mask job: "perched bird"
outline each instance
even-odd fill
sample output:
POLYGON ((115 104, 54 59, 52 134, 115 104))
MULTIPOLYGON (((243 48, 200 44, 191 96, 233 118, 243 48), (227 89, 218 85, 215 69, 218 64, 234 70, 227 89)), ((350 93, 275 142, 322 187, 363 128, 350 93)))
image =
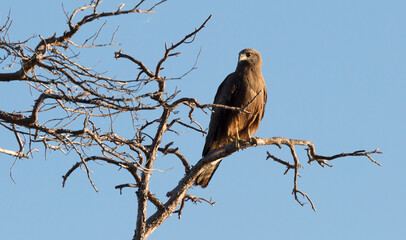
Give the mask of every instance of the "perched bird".
MULTIPOLYGON (((215 96, 214 104, 220 104, 235 107, 245 108, 245 110, 252 114, 219 108, 213 108, 208 133, 202 155, 206 156, 213 150, 241 139, 246 140, 250 140, 252 135, 254 135, 258 129, 260 122, 264 115, 265 107, 267 99, 267 92, 266 85, 261 72, 262 62, 261 56, 259 52, 253 49, 244 49, 239 54, 238 64, 235 72, 229 74, 219 87, 215 96)), ((199 175, 197 177, 194 183, 205 189, 221 161, 221 159, 212 163, 210 167, 199 175)))

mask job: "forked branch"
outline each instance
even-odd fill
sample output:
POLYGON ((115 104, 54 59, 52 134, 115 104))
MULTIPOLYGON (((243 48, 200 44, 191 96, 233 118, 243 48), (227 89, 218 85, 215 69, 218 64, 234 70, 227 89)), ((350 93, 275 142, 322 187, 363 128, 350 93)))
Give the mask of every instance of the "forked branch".
POLYGON ((316 153, 314 144, 310 141, 306 140, 299 140, 276 137, 269 139, 258 139, 257 141, 258 145, 277 145, 280 149, 282 145, 286 145, 290 148, 292 156, 294 163, 292 164, 287 161, 282 160, 277 157, 273 155, 268 151, 267 154, 267 159, 270 158, 286 167, 284 174, 287 174, 290 169, 294 169, 294 179, 293 177, 294 186, 292 192, 296 200, 301 206, 305 206, 303 202, 299 200, 298 194, 306 198, 311 205, 312 209, 316 212, 316 208, 308 194, 305 193, 298 189, 298 185, 297 180, 299 176, 299 168, 304 167, 300 163, 296 154, 295 145, 307 146, 308 163, 311 164, 311 162, 316 161, 320 166, 324 167, 326 166, 331 167, 333 166, 327 162, 336 159, 351 156, 363 156, 367 157, 374 163, 380 166, 382 165, 371 157, 372 154, 382 154, 378 149, 368 152, 364 150, 361 150, 349 153, 342 153, 331 156, 323 156, 316 153))

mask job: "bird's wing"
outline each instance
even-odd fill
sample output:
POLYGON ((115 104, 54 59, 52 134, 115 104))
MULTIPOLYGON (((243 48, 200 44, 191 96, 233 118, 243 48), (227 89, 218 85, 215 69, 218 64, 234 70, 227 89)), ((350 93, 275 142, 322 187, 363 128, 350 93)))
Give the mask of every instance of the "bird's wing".
POLYGON ((266 106, 267 100, 267 89, 265 84, 262 89, 263 93, 262 92, 263 96, 263 105, 260 119, 262 119, 264 116, 266 106))
MULTIPOLYGON (((224 123, 226 122, 228 113, 229 111, 219 108, 214 108, 211 116, 211 120, 209 125, 209 129, 202 155, 205 156, 211 149, 213 142, 218 139, 220 134, 225 126, 224 123)), ((230 73, 226 78, 219 87, 215 96, 214 104, 231 105, 232 99, 234 99, 234 96, 237 89, 237 85, 235 79, 236 77, 234 73, 230 73)))

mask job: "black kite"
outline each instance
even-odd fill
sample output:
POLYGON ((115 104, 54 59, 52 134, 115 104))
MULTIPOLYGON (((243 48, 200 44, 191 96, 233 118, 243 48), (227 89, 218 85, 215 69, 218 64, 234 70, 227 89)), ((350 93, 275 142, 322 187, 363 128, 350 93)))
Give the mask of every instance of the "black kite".
MULTIPOLYGON (((202 155, 207 156, 211 151, 240 139, 250 140, 252 135, 254 135, 258 129, 260 122, 264 115, 265 107, 267 99, 267 94, 266 85, 261 72, 262 61, 260 53, 253 49, 244 49, 239 54, 238 64, 235 72, 229 74, 219 87, 213 103, 243 108, 252 114, 218 108, 213 108, 209 129, 202 155)), ((209 182, 221 161, 221 159, 212 163, 210 167, 199 175, 197 177, 194 184, 205 188, 209 182)))

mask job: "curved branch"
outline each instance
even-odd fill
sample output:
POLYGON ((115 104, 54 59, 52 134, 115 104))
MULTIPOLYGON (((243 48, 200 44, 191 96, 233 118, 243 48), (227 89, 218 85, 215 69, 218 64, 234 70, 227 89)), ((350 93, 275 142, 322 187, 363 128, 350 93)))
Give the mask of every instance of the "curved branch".
POLYGON ((201 24, 199 28, 195 29, 196 30, 187 35, 181 40, 175 44, 171 44, 171 47, 168 48, 165 43, 165 51, 164 55, 160 61, 158 63, 156 67, 155 74, 155 78, 160 78, 159 75, 161 68, 162 64, 171 56, 175 56, 181 53, 175 53, 171 54, 171 50, 172 51, 182 44, 184 43, 188 43, 192 42, 194 38, 199 31, 204 28, 208 21, 211 19, 212 15, 208 15, 210 16, 201 24), (193 37, 193 39, 189 42, 186 41, 191 38, 193 37))
POLYGON ((128 168, 128 166, 124 163, 119 162, 115 160, 109 158, 98 156, 91 156, 86 158, 81 161, 76 163, 70 168, 66 174, 62 176, 63 180, 62 185, 62 187, 65 187, 65 184, 69 176, 78 168, 85 162, 98 160, 106 162, 110 164, 112 164, 122 168, 128 168))
MULTIPOLYGON (((71 15, 68 20, 69 30, 66 31, 61 35, 57 37, 56 35, 45 39, 41 38, 41 41, 37 45, 32 56, 27 59, 22 61, 21 67, 18 71, 11 73, 0 73, 0 81, 26 80, 28 78, 27 74, 34 69, 34 68, 41 60, 45 56, 49 45, 56 46, 61 46, 66 48, 69 41, 79 30, 82 26, 99 19, 107 17, 123 15, 134 13, 153 13, 153 10, 142 10, 138 9, 139 3, 133 8, 129 10, 121 10, 121 7, 115 11, 98 13, 97 8, 101 1, 97 1, 97 3, 80 7, 73 11, 71 15), (81 20, 76 23, 73 23, 73 20, 77 13, 81 11, 84 11, 89 8, 93 8, 94 10, 91 14, 85 15, 81 20)), ((139 2, 142 3, 143 1, 139 2)))
POLYGON ((123 50, 122 48, 119 52, 115 52, 115 57, 116 59, 120 58, 124 58, 128 59, 138 65, 142 71, 148 75, 148 77, 153 78, 155 77, 153 73, 140 61, 129 55, 121 53, 123 52, 123 50))
POLYGON ((187 190, 191 187, 196 177, 210 166, 211 163, 219 159, 224 158, 241 149, 258 146, 273 145, 280 147, 284 145, 288 146, 291 150, 292 155, 295 161, 295 165, 288 164, 284 164, 286 167, 295 169, 294 184, 294 194, 296 199, 298 193, 306 197, 312 205, 313 209, 315 209, 313 204, 307 194, 297 189, 297 175, 298 177, 297 169, 300 167, 299 160, 296 155, 294 148, 297 145, 308 146, 310 150, 309 155, 309 160, 312 159, 323 162, 327 159, 330 160, 336 159, 348 156, 365 156, 369 158, 371 154, 379 154, 383 153, 377 150, 368 152, 364 151, 358 151, 351 153, 345 153, 328 157, 317 155, 315 149, 313 142, 306 140, 299 140, 280 137, 275 137, 271 138, 258 138, 248 141, 239 140, 239 144, 232 143, 212 151, 206 156, 197 162, 173 190, 168 193, 169 199, 165 204, 165 208, 159 210, 148 218, 146 229, 146 236, 148 236, 159 226, 163 223, 163 221, 175 212, 178 205, 181 204, 186 195, 187 190))
POLYGON ((164 154, 163 156, 167 155, 168 154, 173 154, 178 157, 181 161, 185 169, 185 172, 188 173, 190 169, 190 165, 187 160, 178 150, 178 148, 167 148, 169 147, 168 145, 163 148, 158 148, 158 150, 164 154))

